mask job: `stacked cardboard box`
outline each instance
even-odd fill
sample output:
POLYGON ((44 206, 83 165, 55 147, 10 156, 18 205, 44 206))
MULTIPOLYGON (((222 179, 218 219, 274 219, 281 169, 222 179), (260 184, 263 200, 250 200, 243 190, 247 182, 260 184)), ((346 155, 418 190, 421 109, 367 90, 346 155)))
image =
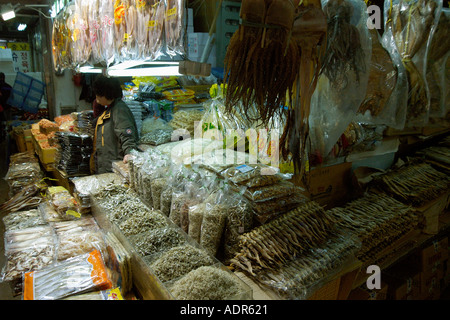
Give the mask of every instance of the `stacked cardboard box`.
POLYGON ((441 286, 443 290, 442 282, 445 277, 445 266, 447 263, 449 255, 448 246, 448 237, 444 237, 434 241, 423 249, 419 249, 407 259, 407 263, 411 266, 416 267, 420 269, 420 295, 419 299, 439 299, 441 292, 441 286))

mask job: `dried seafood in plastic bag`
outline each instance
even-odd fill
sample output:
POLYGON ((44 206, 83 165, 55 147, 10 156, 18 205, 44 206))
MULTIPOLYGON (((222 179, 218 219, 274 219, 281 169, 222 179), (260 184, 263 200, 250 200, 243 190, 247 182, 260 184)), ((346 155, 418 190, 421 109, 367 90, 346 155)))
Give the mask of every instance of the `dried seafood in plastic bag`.
POLYGON ((253 187, 249 188, 244 192, 244 196, 251 201, 255 202, 259 202, 271 200, 278 198, 289 196, 295 193, 300 193, 303 189, 295 185, 291 182, 286 181, 282 181, 282 182, 266 186, 260 187, 253 187))
POLYGON ((25 211, 12 212, 7 215, 3 217, 3 221, 6 231, 13 230, 23 229, 27 228, 47 224, 42 217, 40 211, 37 209, 32 209, 25 211))
POLYGON ((24 276, 24 300, 53 300, 58 299, 81 292, 92 290, 104 290, 112 288, 112 283, 108 276, 103 259, 99 251, 95 250, 90 253, 77 256, 41 269, 38 271, 27 272, 24 276))
POLYGON ((164 282, 172 280, 184 275, 193 270, 203 266, 213 265, 216 261, 203 250, 189 245, 184 245, 169 249, 169 250, 162 254, 154 261, 150 264, 150 268, 159 279, 160 281, 164 282))
POLYGON ((185 14, 184 1, 180 0, 167 0, 167 6, 165 14, 165 21, 164 25, 165 35, 167 50, 168 54, 172 56, 177 55, 182 55, 185 53, 184 34, 184 24, 185 14))
POLYGON ((244 164, 224 170, 221 174, 225 179, 229 179, 232 182, 236 184, 244 184, 251 179, 265 175, 272 175, 277 173, 277 170, 274 168, 266 165, 260 164, 244 164))

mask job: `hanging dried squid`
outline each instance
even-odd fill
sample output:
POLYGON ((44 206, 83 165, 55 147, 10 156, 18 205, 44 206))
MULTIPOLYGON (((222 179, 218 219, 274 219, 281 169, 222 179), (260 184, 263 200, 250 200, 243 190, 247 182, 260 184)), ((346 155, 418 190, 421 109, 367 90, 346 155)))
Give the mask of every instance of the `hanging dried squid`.
POLYGON ((165 22, 164 26, 166 42, 167 49, 167 53, 172 56, 179 54, 184 54, 185 51, 184 46, 184 39, 183 41, 184 33, 183 34, 184 26, 184 13, 185 15, 184 0, 168 0, 165 15, 165 22))

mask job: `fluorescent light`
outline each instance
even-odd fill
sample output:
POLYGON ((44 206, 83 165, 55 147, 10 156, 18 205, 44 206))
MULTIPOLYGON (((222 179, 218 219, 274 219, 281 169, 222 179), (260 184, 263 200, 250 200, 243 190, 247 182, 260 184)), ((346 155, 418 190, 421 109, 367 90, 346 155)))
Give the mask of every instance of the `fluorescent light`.
POLYGON ((122 70, 134 67, 141 65, 154 66, 178 66, 180 62, 176 61, 151 61, 153 62, 137 61, 129 60, 120 63, 116 65, 110 67, 109 70, 122 70))
POLYGON ((2 17, 4 21, 11 19, 15 17, 15 13, 14 10, 10 10, 12 11, 8 11, 4 13, 2 13, 2 17))
POLYGON ((19 24, 18 28, 17 29, 18 31, 22 31, 26 29, 27 25, 25 24, 19 24))
POLYGON ((102 73, 102 69, 98 68, 94 68, 90 66, 83 66, 79 68, 79 72, 82 73, 102 73))
POLYGON ((109 76, 123 77, 130 76, 182 76, 178 71, 179 68, 177 64, 172 66, 152 67, 145 68, 125 69, 113 69, 109 68, 107 72, 109 76))

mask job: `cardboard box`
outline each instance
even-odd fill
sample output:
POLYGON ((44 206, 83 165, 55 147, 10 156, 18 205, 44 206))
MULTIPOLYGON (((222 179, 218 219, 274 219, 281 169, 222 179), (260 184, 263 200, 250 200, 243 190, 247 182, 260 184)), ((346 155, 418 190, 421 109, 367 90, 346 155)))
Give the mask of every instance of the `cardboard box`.
POLYGON ((422 214, 423 218, 421 225, 422 225, 422 232, 426 234, 439 234, 439 215, 443 213, 448 203, 449 192, 445 192, 447 193, 443 194, 436 199, 425 205, 416 209, 422 214))
POLYGON ((421 272, 420 287, 420 291, 421 299, 438 299, 440 296, 440 283, 444 276, 444 265, 442 261, 437 267, 432 269, 421 272))
POLYGON ((385 281, 381 281, 381 287, 379 290, 375 289, 371 290, 367 289, 364 285, 353 290, 351 292, 349 295, 348 300, 385 300, 387 299, 388 289, 388 285, 385 281))
POLYGON ((417 251, 407 258, 406 260, 410 265, 420 269, 420 271, 427 271, 432 270, 436 268, 446 260, 447 260, 449 256, 448 245, 448 237, 444 237, 439 240, 434 241, 423 249, 417 251))
POLYGON ((352 162, 344 162, 344 163, 323 167, 316 168, 312 169, 309 175, 309 180, 306 187, 305 185, 298 176, 294 176, 293 181, 296 185, 299 185, 306 189, 305 196, 328 208, 341 205, 345 202, 349 192, 351 183, 351 172, 352 162))
POLYGON ((412 300, 419 299, 420 295, 420 288, 421 272, 416 266, 412 266, 406 262, 402 262, 404 263, 399 263, 388 269, 382 271, 382 280, 386 282, 388 286, 387 295, 387 299, 394 300, 412 300))

